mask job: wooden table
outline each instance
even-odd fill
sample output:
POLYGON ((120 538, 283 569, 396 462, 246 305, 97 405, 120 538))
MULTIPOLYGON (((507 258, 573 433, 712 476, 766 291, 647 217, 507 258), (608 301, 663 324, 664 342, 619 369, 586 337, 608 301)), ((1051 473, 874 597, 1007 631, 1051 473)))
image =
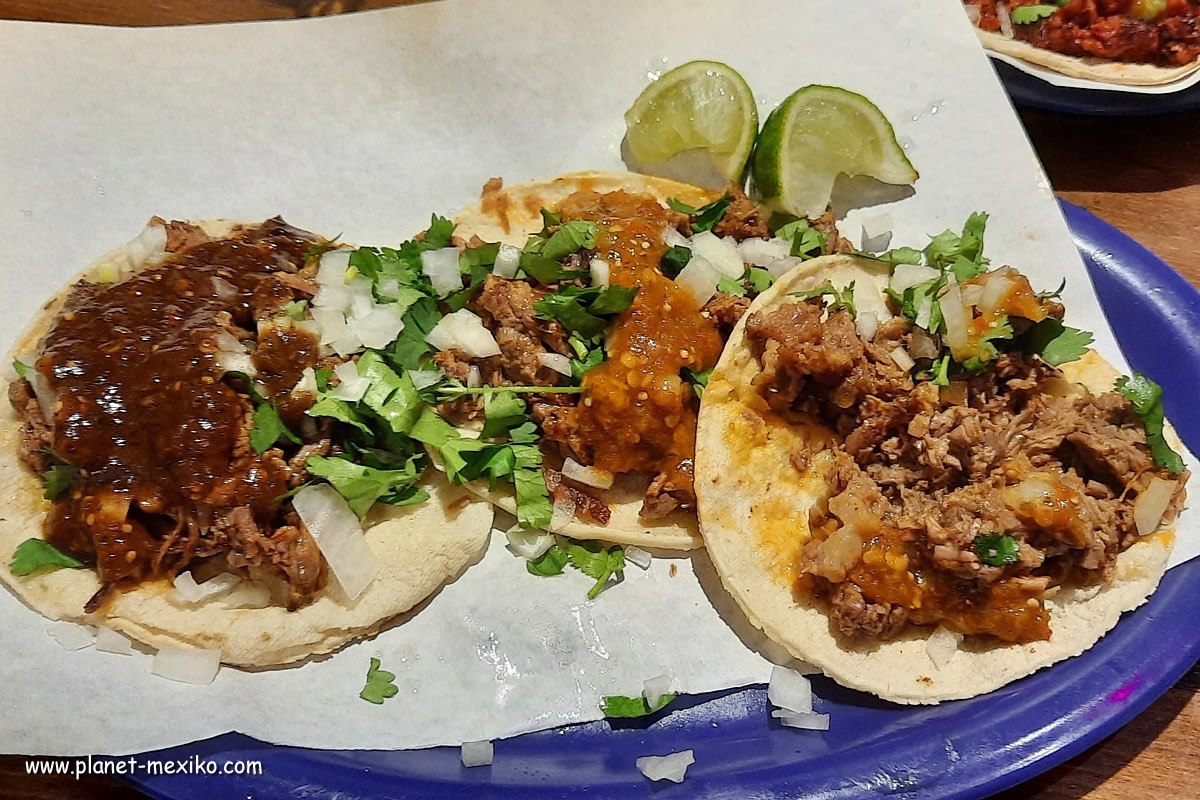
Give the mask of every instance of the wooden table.
MULTIPOLYGON (((1195 285, 1200 286, 1200 253, 1195 245, 1200 231, 1200 112, 1147 119, 1077 118, 1026 111, 1021 117, 1059 195, 1091 210, 1154 250, 1195 285)), ((997 796, 999 800, 1122 800, 1126 799, 1193 800, 1200 794, 1200 670, 1198 666, 1133 722, 1097 746, 1044 775, 997 796)), ((284 18, 369 9, 402 4, 403 0, 153 0, 0 0, 0 18, 126 25, 151 25, 284 18)), ((23 758, 0 756, 0 796, 14 800, 72 797, 81 800, 113 800, 145 797, 112 779, 31 779, 25 775, 23 758)))

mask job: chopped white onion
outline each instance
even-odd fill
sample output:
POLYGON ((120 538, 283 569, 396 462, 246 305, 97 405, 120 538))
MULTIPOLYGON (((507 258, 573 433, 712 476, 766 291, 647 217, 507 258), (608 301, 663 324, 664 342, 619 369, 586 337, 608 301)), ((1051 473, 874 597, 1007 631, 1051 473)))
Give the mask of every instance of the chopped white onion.
POLYGON ((313 484, 304 487, 292 499, 293 506, 315 541, 332 573, 348 598, 353 601, 372 581, 379 570, 379 564, 367 543, 358 519, 339 493, 329 484, 313 484))
POLYGON ((413 383, 415 388, 422 389, 437 383, 445 377, 441 371, 436 369, 429 369, 425 370, 407 370, 408 374, 413 383))
POLYGON ((346 321, 348 328, 355 333, 365 347, 378 349, 385 347, 396 339, 403 327, 403 318, 397 306, 386 304, 374 304, 364 314, 356 316, 346 321))
POLYGON ((216 602, 227 608, 264 608, 272 605, 272 598, 270 590, 263 585, 249 581, 242 581, 229 592, 217 598, 216 602))
POLYGON ((969 306, 978 306, 983 296, 984 290, 984 286, 980 284, 963 284, 960 288, 961 293, 964 303, 969 306))
POLYGON ((776 665, 772 669, 768 687, 768 700, 775 706, 793 712, 811 713, 813 696, 810 681, 798 672, 776 665))
POLYGON ((217 359, 218 367, 222 373, 229 372, 241 372, 251 377, 255 376, 257 371, 252 358, 249 354, 243 353, 232 353, 221 351, 218 355, 217 359))
POLYGON ((428 250, 421 253, 422 273, 429 278, 435 291, 442 296, 461 289, 463 284, 462 275, 459 269, 459 252, 457 248, 448 247, 436 250, 428 250))
POLYGON ((800 729, 824 731, 829 729, 829 715, 809 712, 793 712, 782 709, 778 709, 772 712, 772 716, 780 720, 781 725, 800 729))
POLYGON ((434 327, 426 337, 427 342, 438 350, 457 349, 471 358, 482 358, 499 355, 501 351, 493 335, 483 324, 481 319, 468 309, 464 308, 445 316, 434 327))
POLYGON ((644 686, 642 694, 650 708, 656 708, 662 700, 662 697, 670 692, 670 685, 672 681, 672 677, 670 673, 664 673, 644 681, 644 686))
POLYGON ((509 550, 520 557, 527 559, 534 559, 539 557, 552 547, 555 541, 553 534, 539 529, 527 530, 517 526, 505 532, 509 550))
POLYGON ((677 783, 681 783, 686 775, 687 768, 695 762, 693 750, 689 749, 664 756, 645 756, 637 758, 635 763, 639 771, 652 781, 667 780, 677 783))
POLYGON ((236 298, 238 293, 236 287, 228 281, 221 277, 214 275, 212 278, 213 291, 216 296, 222 299, 229 300, 236 298))
POLYGON ((945 337, 952 354, 956 360, 961 361, 968 355, 969 339, 966 310, 963 306, 959 287, 951 274, 940 298, 940 306, 946 331, 945 337))
POLYGON ((702 307, 711 299, 716 292, 716 286, 723 275, 703 257, 698 255, 693 255, 691 259, 675 278, 675 282, 694 297, 698 305, 702 307))
POLYGON ((506 279, 514 279, 517 273, 522 249, 508 244, 501 244, 498 251, 493 267, 493 274, 506 279))
POLYGON ((636 546, 629 545, 624 548, 625 560, 644 570, 650 567, 652 560, 652 554, 648 551, 636 546))
POLYGON ((127 245, 130 254, 130 258, 135 268, 140 267, 150 260, 154 260, 160 257, 165 253, 168 237, 166 226, 158 223, 147 225, 141 233, 127 245))
POLYGON ((668 248, 679 246, 687 247, 688 249, 692 249, 692 243, 675 228, 672 226, 666 226, 663 231, 663 240, 668 248))
POLYGON ((376 285, 376 291, 382 297, 393 299, 398 298, 400 291, 400 285, 398 279, 394 278, 382 278, 376 285))
POLYGON ((705 231, 692 236, 693 254, 693 259, 697 256, 703 257, 718 272, 723 276, 735 279, 741 278, 745 270, 745 266, 734 239, 719 237, 709 231, 705 231))
POLYGON ((464 767, 473 767, 491 765, 494 759, 494 748, 491 740, 462 743, 460 754, 461 762, 464 767))
POLYGON ((592 258, 589 263, 591 282, 593 286, 608 286, 610 282, 610 265, 606 260, 598 258, 592 258))
MULTIPOLYGON (((981 313, 986 314, 993 312, 1011 291, 1014 285, 1009 268, 1004 267, 990 272, 981 278, 983 285, 982 293, 977 304, 981 313)), ((964 288, 964 301, 966 301, 965 286, 964 288)))
POLYGON ((745 263, 760 267, 766 267, 777 260, 789 257, 791 245, 785 240, 776 237, 771 239, 752 238, 743 240, 736 245, 742 259, 745 263))
POLYGON ((562 474, 572 480, 598 489, 608 489, 612 487, 614 476, 611 472, 594 467, 581 465, 572 458, 568 457, 563 461, 562 474))
POLYGON ((1004 2, 998 2, 996 5, 996 14, 1002 36, 1007 39, 1014 39, 1014 30, 1008 8, 1004 2))
POLYGON ((938 278, 941 274, 938 270, 928 266, 905 264, 897 264, 894 269, 888 285, 895 292, 901 294, 908 289, 921 283, 938 278))
POLYGON ((964 9, 969 20, 974 25, 978 25, 981 15, 979 7, 971 4, 971 3, 964 4, 964 9))
POLYGON ((220 650, 211 649, 177 648, 163 648, 155 654, 151 670, 153 674, 172 680, 184 683, 200 685, 211 684, 219 671, 221 655, 220 650))
POLYGON ((869 341, 873 339, 878 328, 878 317, 875 312, 865 311, 861 311, 856 318, 856 329, 859 336, 864 340, 869 341))
POLYGON ((893 221, 891 215, 886 213, 878 213, 862 219, 861 251, 873 253, 880 252, 888 249, 892 236, 893 221))
POLYGON ((768 264, 766 268, 774 277, 779 278, 803 262, 799 257, 788 256, 788 257, 778 259, 768 264))
POLYGON ((105 626, 99 626, 96 631, 95 646, 98 651, 122 655, 132 654, 133 650, 131 640, 122 634, 105 626))
POLYGON ((915 365, 915 361, 903 347, 896 347, 888 353, 900 368, 906 371, 911 371, 915 365))
POLYGON ((541 366, 548 368, 558 373, 569 377, 572 373, 571 366, 571 361, 569 357, 557 353, 543 352, 538 354, 537 358, 541 366))
POLYGON ((553 497, 552 516, 551 522, 547 527, 551 530, 560 530, 562 526, 574 519, 576 510, 576 505, 567 492, 556 492, 553 497))
POLYGON ((337 365, 332 372, 339 380, 339 384, 328 392, 331 397, 349 402, 357 402, 363 397, 371 384, 371 378, 360 375, 356 363, 351 360, 337 365))
POLYGON ((121 247, 103 255, 89 266, 88 271, 98 283, 115 283, 131 275, 150 261, 158 262, 164 256, 167 240, 167 232, 164 224, 149 224, 139 235, 121 247))
POLYGON ((312 317, 321 331, 319 340, 322 345, 328 345, 346 335, 346 321, 345 316, 340 310, 314 306, 311 310, 312 317))
POLYGON ((948 629, 943 626, 939 626, 929 637, 926 644, 926 652, 936 668, 940 669, 947 663, 957 650, 964 637, 962 634, 948 629))
POLYGON ((351 287, 343 283, 327 285, 322 285, 313 299, 313 306, 319 308, 333 309, 344 313, 349 310, 354 301, 355 294, 351 287))
POLYGON ((173 582, 174 590, 168 596, 169 601, 178 605, 194 605, 206 600, 229 592, 242 580, 239 576, 228 573, 220 574, 200 584, 196 582, 190 571, 186 571, 176 576, 173 582))
POLYGON ((351 251, 346 249, 336 249, 325 252, 321 257, 316 275, 317 282, 323 286, 330 285, 339 285, 345 283, 345 277, 349 264, 351 251))
POLYGON ((939 352, 939 348, 933 337, 928 334, 926 330, 919 328, 914 328, 910 334, 909 353, 915 358, 936 358, 939 352))
POLYGON ((480 368, 476 365, 473 364, 469 366, 467 380, 466 384, 468 388, 479 388, 482 384, 482 374, 480 368))
POLYGON ((1149 486, 1143 491, 1139 493, 1134 502, 1134 516, 1138 534, 1144 536, 1154 532, 1159 526, 1169 506, 1177 487, 1177 482, 1163 479, 1156 476, 1152 478, 1149 486))
POLYGON ((301 376, 294 387, 290 390, 290 394, 296 395, 305 394, 316 394, 318 390, 315 371, 312 367, 306 367, 302 372, 301 376))
POLYGON ((95 643, 96 635, 96 629, 91 626, 81 625, 64 621, 53 621, 47 628, 47 634, 59 644, 66 651, 76 651, 91 646, 95 643))

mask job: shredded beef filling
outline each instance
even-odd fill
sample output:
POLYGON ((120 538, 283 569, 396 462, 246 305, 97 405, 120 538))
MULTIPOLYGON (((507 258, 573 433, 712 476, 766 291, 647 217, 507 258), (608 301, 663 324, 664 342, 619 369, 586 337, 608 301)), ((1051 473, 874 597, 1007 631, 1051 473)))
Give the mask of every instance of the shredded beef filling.
POLYGON ((244 388, 224 379, 223 353, 249 353, 264 395, 278 406, 284 420, 299 422, 313 397, 291 393, 305 368, 317 365, 320 350, 314 335, 277 314, 287 302, 311 296, 311 278, 304 254, 315 238, 276 219, 215 241, 189 223, 167 222, 169 259, 116 284, 79 283, 71 290, 62 312, 43 341, 33 377, 53 408, 53 419, 46 419, 31 382, 19 379, 10 389, 10 402, 24 420, 23 460, 37 472, 59 462, 76 468, 69 489, 53 502, 45 537, 58 548, 95 566, 105 588, 89 606, 94 609, 115 591, 156 577, 173 577, 198 559, 222 559, 228 568, 255 567, 284 581, 289 608, 305 604, 324 582, 324 565, 314 541, 293 513, 287 520, 281 497, 298 482, 307 456, 330 449, 318 423, 295 426, 307 439, 301 446, 272 447, 259 454, 250 444, 253 406, 244 388))
MULTIPOLYGON (((914 379, 888 355, 895 347, 908 345, 908 324, 899 317, 881 325, 871 341, 863 341, 845 309, 826 313, 820 302, 796 302, 748 318, 745 333, 763 368, 754 384, 771 408, 788 419, 817 418, 842 437, 831 455, 829 497, 812 512, 812 538, 801 553, 801 588, 827 604, 834 627, 844 635, 886 639, 913 625, 942 625, 965 634, 987 634, 1015 643, 1050 637, 1046 592, 1053 585, 1109 582, 1118 554, 1138 540, 1132 504, 1154 476, 1170 478, 1152 462, 1143 428, 1126 398, 1114 391, 1096 395, 1064 381, 1061 372, 1035 356, 1002 353, 991 370, 944 388, 914 379), (979 550, 1003 535, 1016 541, 1011 563, 987 564, 979 550)), ((1184 500, 1181 475, 1168 517, 1172 518, 1184 500)), ((814 455, 805 453, 793 459, 799 470, 807 469, 814 455)))

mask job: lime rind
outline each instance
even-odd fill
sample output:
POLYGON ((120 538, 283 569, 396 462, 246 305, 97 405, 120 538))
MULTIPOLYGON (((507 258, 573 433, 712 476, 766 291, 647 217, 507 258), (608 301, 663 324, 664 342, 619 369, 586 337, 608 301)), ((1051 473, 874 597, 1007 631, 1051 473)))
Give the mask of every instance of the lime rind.
POLYGON ((769 115, 759 136, 752 165, 753 191, 760 200, 771 207, 793 214, 815 216, 826 210, 837 175, 859 176, 864 175, 886 183, 904 185, 916 182, 918 174, 896 140, 894 129, 880 110, 864 96, 838 87, 812 85, 796 91, 769 115))
POLYGON ((713 61, 692 61, 671 70, 645 88, 625 115, 627 127, 626 143, 633 158, 640 164, 652 169, 683 153, 702 151, 725 180, 740 182, 750 158, 758 128, 757 111, 752 91, 742 76, 726 64, 713 61))

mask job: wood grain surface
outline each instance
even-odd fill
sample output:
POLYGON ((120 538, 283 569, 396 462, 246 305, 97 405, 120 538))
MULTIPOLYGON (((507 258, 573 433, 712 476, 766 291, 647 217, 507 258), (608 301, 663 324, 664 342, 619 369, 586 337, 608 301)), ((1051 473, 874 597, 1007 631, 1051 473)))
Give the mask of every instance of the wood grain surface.
MULTIPOLYGON (((1021 117, 1058 193, 1121 228, 1164 258, 1195 285, 1200 284, 1200 112, 1142 119, 1082 118, 1026 111, 1021 117)), ((998 800, 1194 800, 1200 796, 1200 669, 1196 668, 1124 729, 1058 768, 997 796, 998 800)), ((299 17, 401 5, 395 0, 153 0, 0 0, 0 18, 120 25, 159 25, 299 17)), ((0 798, 7 800, 41 800, 70 797, 80 800, 120 800, 144 797, 113 779, 28 778, 21 757, 0 757, 0 798)))

